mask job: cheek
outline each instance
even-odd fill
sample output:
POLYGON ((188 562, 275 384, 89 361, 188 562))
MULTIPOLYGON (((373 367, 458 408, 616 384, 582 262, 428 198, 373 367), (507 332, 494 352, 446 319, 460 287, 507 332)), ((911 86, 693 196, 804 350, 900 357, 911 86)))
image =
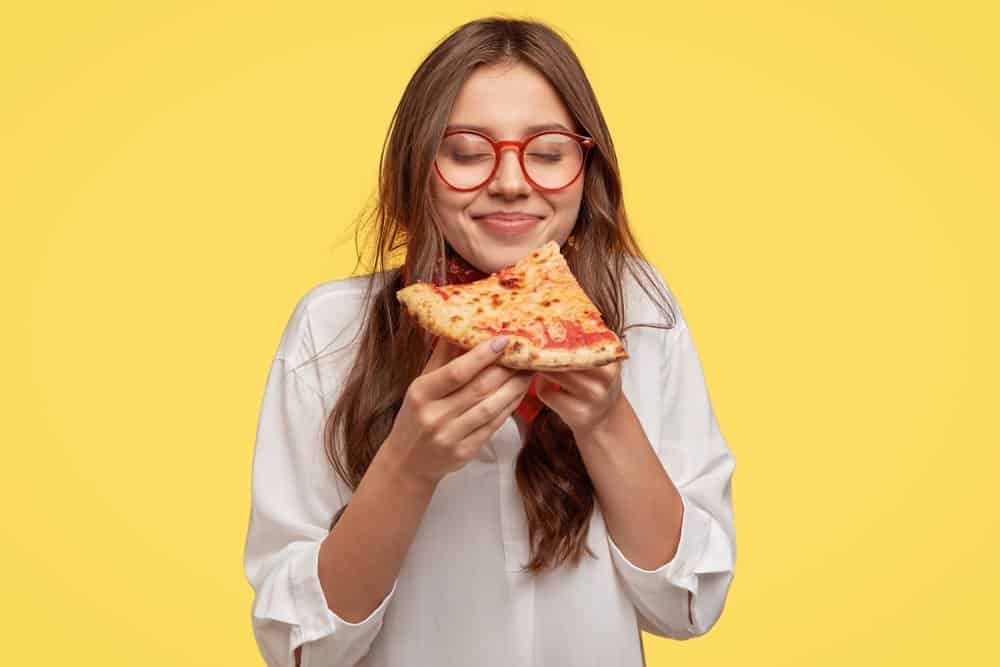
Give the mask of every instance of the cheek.
POLYGON ((581 183, 565 191, 556 195, 549 200, 559 218, 570 223, 576 220, 582 201, 583 188, 581 183))
POLYGON ((441 183, 439 179, 435 178, 431 189, 433 202, 440 216, 448 218, 453 218, 467 208, 473 197, 468 193, 457 192, 448 188, 441 183))

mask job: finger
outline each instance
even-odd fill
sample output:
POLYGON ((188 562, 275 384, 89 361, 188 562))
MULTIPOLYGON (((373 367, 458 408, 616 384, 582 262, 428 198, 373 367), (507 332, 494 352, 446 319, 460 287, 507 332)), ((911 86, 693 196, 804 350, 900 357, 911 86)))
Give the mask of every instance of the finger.
POLYGON ((571 399, 571 394, 560 387, 558 389, 554 387, 545 380, 536 390, 536 397, 545 405, 561 416, 565 413, 571 399))
POLYGON ((528 372, 509 369, 498 364, 493 364, 480 372, 475 378, 453 393, 440 400, 442 407, 442 417, 451 420, 460 417, 475 406, 488 399, 506 383, 516 378, 522 378, 526 390, 532 379, 532 373, 528 372))
POLYGON ((582 370, 583 376, 596 381, 600 383, 607 384, 611 382, 615 376, 619 374, 621 370, 621 360, 595 367, 582 370))
POLYGON ((613 381, 613 373, 598 368, 582 369, 558 373, 541 373, 548 386, 556 385, 563 390, 574 396, 583 397, 596 395, 604 391, 603 387, 609 386, 613 381))
POLYGON ((450 410, 451 417, 448 428, 450 438, 457 441, 493 419, 509 402, 515 400, 519 402, 526 392, 531 379, 530 374, 514 374, 500 383, 497 388, 484 398, 473 397, 465 402, 463 408, 450 410))
POLYGON ((455 357, 426 375, 425 384, 426 391, 431 398, 442 398, 458 390, 479 374, 484 369, 497 361, 502 354, 508 341, 506 335, 484 341, 466 352, 461 352, 455 357))
POLYGON ((490 398, 488 410, 493 413, 485 418, 476 415, 475 411, 478 407, 469 411, 453 423, 454 432, 465 432, 464 436, 459 436, 459 447, 467 446, 473 442, 484 443, 518 407, 523 399, 530 381, 530 375, 515 375, 507 383, 490 398), (493 408, 497 404, 500 408, 493 408))
POLYGON ((575 393, 572 372, 549 373, 543 372, 538 372, 538 382, 536 386, 536 390, 546 389, 550 392, 567 391, 571 393, 575 393))

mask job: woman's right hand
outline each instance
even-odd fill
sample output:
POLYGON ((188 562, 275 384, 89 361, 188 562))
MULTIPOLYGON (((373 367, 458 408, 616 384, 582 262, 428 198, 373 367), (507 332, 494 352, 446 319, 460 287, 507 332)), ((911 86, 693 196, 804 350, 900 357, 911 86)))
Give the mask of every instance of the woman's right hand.
POLYGON ((484 444, 518 406, 529 386, 534 373, 509 369, 495 364, 504 349, 495 350, 490 346, 497 338, 486 341, 465 352, 440 336, 422 372, 409 386, 386 443, 393 451, 403 471, 435 484, 448 474, 461 468, 476 455, 484 444))

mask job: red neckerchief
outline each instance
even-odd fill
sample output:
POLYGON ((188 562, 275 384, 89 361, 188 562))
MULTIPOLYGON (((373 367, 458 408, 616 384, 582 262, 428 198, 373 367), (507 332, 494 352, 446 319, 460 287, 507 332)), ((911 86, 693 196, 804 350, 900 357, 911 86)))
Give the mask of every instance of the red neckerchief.
MULTIPOLYGON (((448 245, 446 249, 447 256, 446 263, 446 284, 462 284, 487 278, 490 274, 484 273, 469 263, 448 245)), ((515 411, 520 416, 527 428, 545 405, 537 398, 536 387, 538 380, 538 376, 534 376, 525 395, 515 411)), ((408 272, 408 266, 404 261, 403 272, 403 287, 409 285, 408 272)), ((554 389, 558 390, 558 385, 554 385, 554 389)))

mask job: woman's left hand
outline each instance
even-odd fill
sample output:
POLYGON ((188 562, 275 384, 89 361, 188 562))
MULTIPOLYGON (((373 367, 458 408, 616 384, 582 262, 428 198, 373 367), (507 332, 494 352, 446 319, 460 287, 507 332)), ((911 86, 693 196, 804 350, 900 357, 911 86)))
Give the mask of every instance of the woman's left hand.
POLYGON ((537 372, 539 380, 536 390, 537 397, 561 417, 579 439, 580 435, 589 433, 603 424, 608 418, 617 404, 625 398, 621 391, 621 361, 616 361, 596 368, 557 372, 537 372), (551 383, 558 385, 557 390, 551 383))

